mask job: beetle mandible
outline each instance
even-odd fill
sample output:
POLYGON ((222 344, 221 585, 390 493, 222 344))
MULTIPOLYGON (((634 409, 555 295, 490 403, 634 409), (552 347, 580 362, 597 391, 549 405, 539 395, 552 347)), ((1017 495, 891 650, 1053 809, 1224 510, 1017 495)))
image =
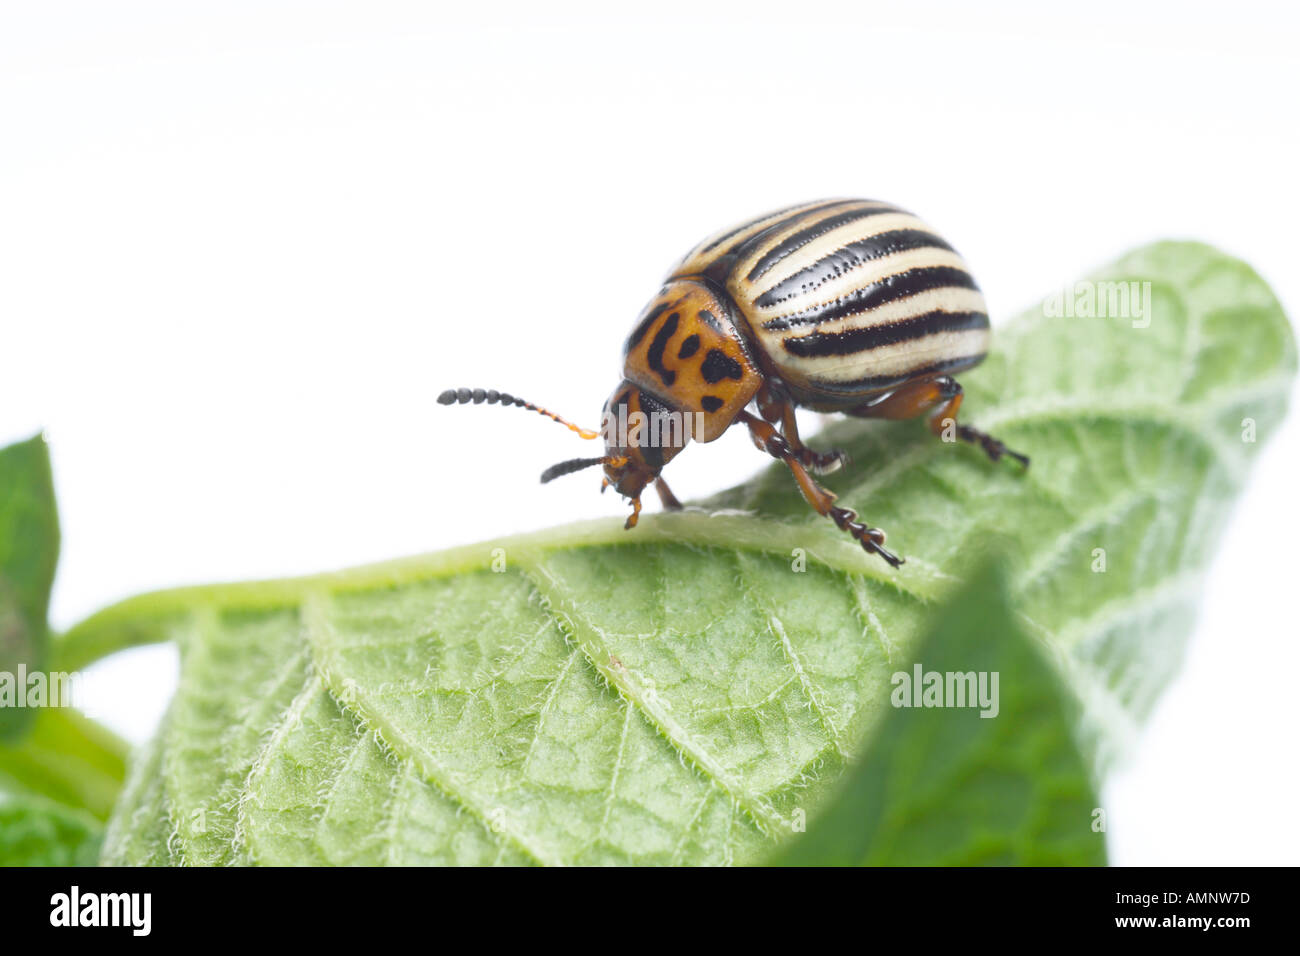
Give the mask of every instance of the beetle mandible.
POLYGON ((681 507, 660 473, 691 439, 712 442, 734 424, 744 424, 757 447, 788 466, 809 505, 896 568, 903 560, 885 548, 885 532, 863 523, 812 476, 836 471, 848 458, 837 450, 818 452, 801 442, 794 412, 799 407, 866 418, 907 419, 926 415, 936 436, 950 426, 961 440, 980 445, 992 461, 1008 455, 1027 467, 1030 460, 989 435, 955 420, 964 393, 952 374, 976 366, 987 354, 991 332, 985 302, 965 263, 950 245, 914 215, 882 201, 840 199, 807 203, 771 212, 714 234, 695 246, 672 271, 625 341, 623 379, 604 405, 600 432, 582 428, 545 409, 498 390, 454 389, 441 393, 439 403, 513 404, 544 414, 588 439, 605 437, 605 455, 562 462, 544 471, 542 482, 598 464, 604 466, 603 490, 610 485, 633 504, 626 528, 636 526, 644 490, 652 483, 667 510, 681 507))

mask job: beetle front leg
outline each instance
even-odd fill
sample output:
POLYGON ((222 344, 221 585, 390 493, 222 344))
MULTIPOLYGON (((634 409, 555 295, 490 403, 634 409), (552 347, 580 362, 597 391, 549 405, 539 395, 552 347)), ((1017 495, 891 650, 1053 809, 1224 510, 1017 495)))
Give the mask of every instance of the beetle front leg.
POLYGON ((801 461, 799 455, 786 439, 769 423, 742 411, 738 417, 747 427, 756 447, 786 464, 791 471, 805 499, 818 514, 830 518, 842 530, 846 531, 869 553, 877 554, 896 568, 905 562, 883 546, 886 538, 884 531, 860 523, 854 510, 835 505, 836 495, 819 485, 801 461))
POLYGON ((803 465, 818 474, 828 474, 838 470, 849 461, 849 455, 835 448, 827 452, 819 452, 805 445, 799 436, 795 406, 785 394, 780 384, 769 379, 760 389, 755 398, 755 403, 764 420, 772 424, 781 422, 781 433, 803 465))
POLYGON ((630 530, 636 527, 642 507, 639 494, 636 498, 631 499, 632 505, 632 512, 625 521, 625 530, 630 530))

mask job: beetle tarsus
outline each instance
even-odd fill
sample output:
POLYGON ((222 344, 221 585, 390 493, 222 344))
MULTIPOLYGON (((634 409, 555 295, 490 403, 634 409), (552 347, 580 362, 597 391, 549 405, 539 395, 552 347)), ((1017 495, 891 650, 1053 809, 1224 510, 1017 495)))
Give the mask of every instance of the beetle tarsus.
POLYGON ((850 462, 848 454, 838 449, 832 449, 827 452, 818 452, 805 446, 799 452, 800 462, 816 474, 821 475, 834 473, 850 462))
POLYGON ((1026 456, 1010 449, 1000 440, 986 433, 967 425, 958 425, 957 430, 958 437, 967 442, 979 445, 993 462, 999 461, 1004 455, 1017 461, 1023 468, 1028 469, 1030 465, 1030 459, 1026 456))
POLYGON ((748 427, 753 442, 760 450, 785 463, 793 475, 805 500, 821 515, 829 518, 842 530, 847 532, 869 553, 878 555, 896 569, 904 560, 884 547, 885 533, 858 521, 858 515, 853 510, 835 505, 836 495, 816 482, 803 461, 801 452, 808 449, 796 450, 771 424, 743 411, 737 418, 748 427))
POLYGON ((829 515, 839 528, 851 534, 867 552, 877 554, 895 568, 900 567, 906 561, 884 547, 886 536, 881 529, 870 527, 858 521, 856 512, 851 509, 835 506, 830 509, 829 515))

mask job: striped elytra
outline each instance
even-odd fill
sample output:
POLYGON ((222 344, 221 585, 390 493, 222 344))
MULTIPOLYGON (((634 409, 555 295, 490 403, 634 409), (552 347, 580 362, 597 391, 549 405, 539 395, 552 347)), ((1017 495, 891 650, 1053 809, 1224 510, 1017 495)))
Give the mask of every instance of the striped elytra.
POLYGON ((866 549, 898 567, 903 560, 884 547, 885 533, 864 523, 812 476, 838 469, 848 458, 839 451, 815 451, 800 440, 795 413, 797 406, 881 420, 927 417, 934 435, 978 445, 994 462, 1007 455, 1027 467, 1030 460, 989 435, 955 419, 964 393, 952 375, 980 363, 989 349, 990 335, 986 304, 964 261, 945 240, 917 217, 883 201, 839 199, 789 206, 720 231, 697 244, 671 273, 637 319, 625 340, 623 378, 604 405, 600 431, 582 428, 541 407, 493 390, 449 389, 438 398, 442 404, 513 404, 548 416, 585 438, 604 437, 605 455, 564 461, 543 472, 543 482, 595 465, 604 466, 604 482, 633 503, 626 527, 636 526, 644 490, 653 484, 666 509, 681 508, 660 472, 691 441, 712 442, 735 424, 743 424, 757 447, 786 465, 809 505, 866 549))
POLYGON ((758 217, 709 237, 687 254, 670 278, 704 276, 725 290, 737 314, 739 331, 766 372, 780 376, 800 404, 829 411, 859 405, 868 396, 924 375, 951 374, 979 363, 989 348, 989 325, 986 304, 964 261, 943 238, 917 217, 888 203, 864 200, 830 200, 798 206, 758 217))

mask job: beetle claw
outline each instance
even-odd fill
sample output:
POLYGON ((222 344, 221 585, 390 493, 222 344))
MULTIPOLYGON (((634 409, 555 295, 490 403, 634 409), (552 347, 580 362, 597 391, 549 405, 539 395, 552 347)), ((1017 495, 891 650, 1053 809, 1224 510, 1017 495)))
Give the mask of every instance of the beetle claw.
POLYGON ((804 449, 807 453, 804 464, 817 474, 828 474, 836 472, 849 463, 850 459, 848 454, 838 449, 833 449, 824 453, 816 452, 809 449, 804 449))

